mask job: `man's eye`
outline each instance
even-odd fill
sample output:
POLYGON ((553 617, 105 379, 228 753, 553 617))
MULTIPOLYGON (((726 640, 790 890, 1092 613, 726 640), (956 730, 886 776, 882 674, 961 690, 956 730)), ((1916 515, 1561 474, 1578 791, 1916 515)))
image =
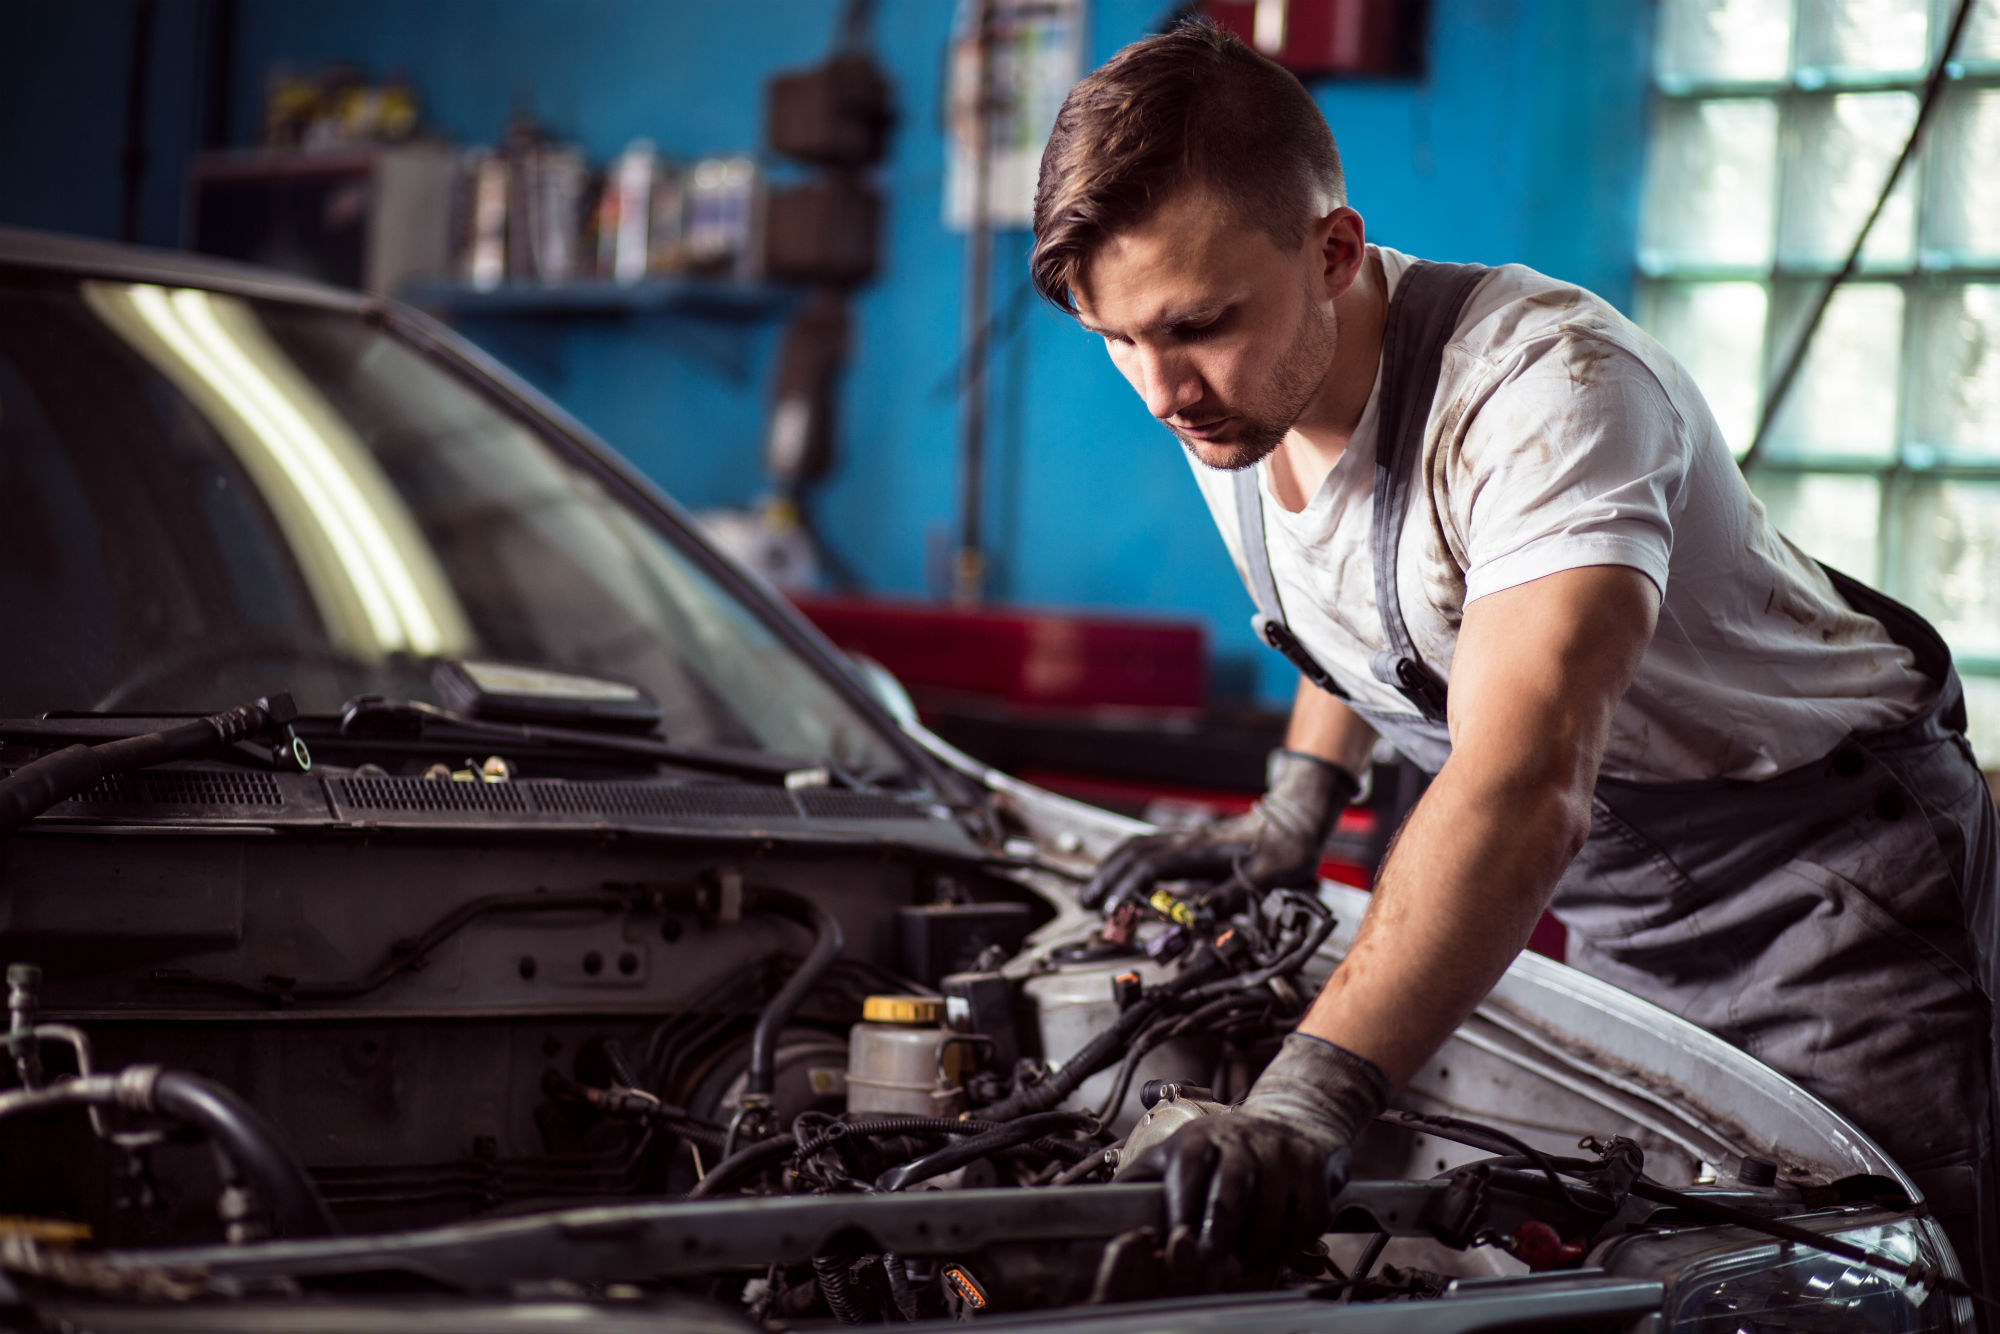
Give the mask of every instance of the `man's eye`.
POLYGON ((1223 325, 1223 317, 1218 315, 1196 322, 1181 323, 1173 327, 1174 335, 1184 341, 1198 341, 1219 332, 1223 325))

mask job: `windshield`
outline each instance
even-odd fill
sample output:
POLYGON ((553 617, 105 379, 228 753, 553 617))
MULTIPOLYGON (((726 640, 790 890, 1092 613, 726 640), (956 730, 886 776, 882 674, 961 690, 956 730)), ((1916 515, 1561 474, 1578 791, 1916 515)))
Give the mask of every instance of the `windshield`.
POLYGON ((667 737, 683 744, 748 747, 876 775, 903 768, 894 750, 806 663, 666 538, 486 394, 357 314, 178 288, 97 280, 0 287, 0 605, 8 647, 0 668, 0 716, 25 717, 51 710, 207 712, 287 688, 307 713, 331 713, 358 692, 437 702, 430 673, 438 658, 476 658, 559 668, 639 685, 660 701, 667 737))

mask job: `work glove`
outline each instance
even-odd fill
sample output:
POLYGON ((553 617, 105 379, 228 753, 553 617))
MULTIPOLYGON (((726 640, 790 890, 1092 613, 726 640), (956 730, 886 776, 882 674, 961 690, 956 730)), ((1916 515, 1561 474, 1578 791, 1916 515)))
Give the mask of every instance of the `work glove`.
POLYGON ((1237 873, 1251 890, 1312 882, 1325 845, 1343 810, 1360 789, 1359 779, 1341 766, 1301 751, 1274 750, 1267 764, 1267 793, 1245 814, 1183 830, 1137 836, 1124 842, 1103 862, 1081 892, 1084 906, 1109 912, 1127 900, 1148 898, 1159 881, 1200 879, 1221 880, 1237 873))
POLYGON ((1194 1120, 1136 1161, 1129 1179, 1164 1181, 1170 1258, 1192 1244, 1196 1258, 1208 1265, 1232 1254, 1251 1270, 1271 1270, 1325 1231, 1334 1197, 1347 1181, 1350 1142, 1387 1106, 1391 1090, 1387 1078, 1373 1062, 1319 1038, 1293 1032, 1242 1102, 1228 1112, 1194 1120))

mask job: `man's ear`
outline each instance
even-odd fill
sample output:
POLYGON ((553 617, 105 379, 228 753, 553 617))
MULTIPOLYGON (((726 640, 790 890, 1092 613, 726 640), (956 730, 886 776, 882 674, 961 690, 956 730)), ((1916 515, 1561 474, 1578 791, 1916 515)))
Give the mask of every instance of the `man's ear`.
POLYGON ((1365 228, 1360 213, 1342 204, 1315 221, 1311 232, 1319 254, 1326 298, 1335 299, 1345 294, 1359 275, 1366 258, 1365 228))

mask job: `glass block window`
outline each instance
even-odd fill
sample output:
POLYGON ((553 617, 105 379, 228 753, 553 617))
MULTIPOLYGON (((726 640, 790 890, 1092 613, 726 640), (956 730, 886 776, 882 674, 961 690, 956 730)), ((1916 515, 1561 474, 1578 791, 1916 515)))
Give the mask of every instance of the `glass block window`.
MULTIPOLYGON (((1915 606, 1942 630, 1966 681, 1975 747, 1986 767, 2000 769, 2000 0, 1977 0, 1922 146, 1874 226, 1855 275, 1836 294, 1748 476, 1779 528, 1803 549, 1915 606)), ((1828 277, 1838 271, 1916 121, 1922 84, 1959 0, 1660 0, 1655 49, 1655 100, 1639 247, 1639 319, 1692 371, 1739 456, 1748 448, 1774 375, 1789 354, 1828 277)))

